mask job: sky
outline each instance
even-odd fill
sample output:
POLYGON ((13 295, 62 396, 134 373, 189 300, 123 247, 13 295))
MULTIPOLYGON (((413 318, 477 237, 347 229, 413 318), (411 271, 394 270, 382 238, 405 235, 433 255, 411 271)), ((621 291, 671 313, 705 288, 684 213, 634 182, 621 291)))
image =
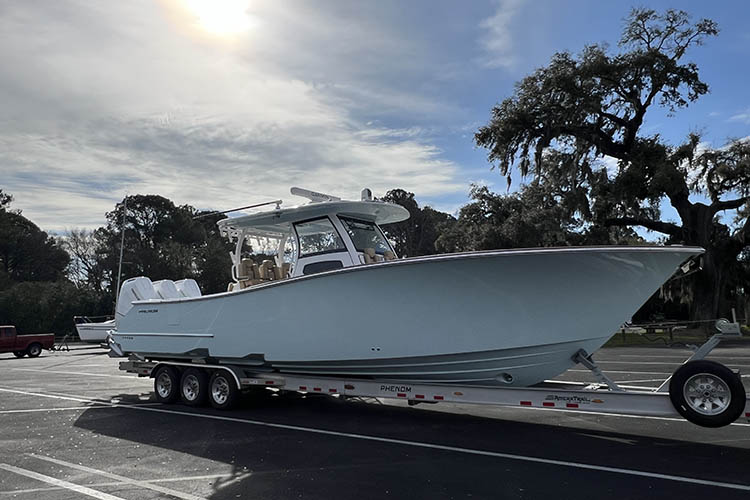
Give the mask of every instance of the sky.
MULTIPOLYGON (((607 42, 615 51, 623 21, 632 7, 645 5, 660 10, 676 6, 674 2, 528 1, 377 1, 143 0, 111 1, 30 0, 0 4, 0 188, 16 197, 13 206, 45 230, 54 232, 102 226, 105 213, 128 194, 157 194, 202 209, 221 210, 281 198, 289 205, 305 201, 288 194, 293 185, 355 199, 366 186, 378 196, 395 187, 412 191, 420 203, 453 213, 467 201, 470 183, 483 183, 500 192, 507 186, 472 140, 476 129, 487 122, 493 105, 512 95, 514 83, 544 64, 558 51, 579 52, 585 44, 607 42)), ((701 131, 705 142, 718 148, 731 138, 750 136, 750 1, 677 1, 695 19, 707 17, 717 21, 722 33, 685 57, 697 64, 712 93, 671 117, 657 109, 649 113, 643 130, 677 144, 690 132, 701 131)))

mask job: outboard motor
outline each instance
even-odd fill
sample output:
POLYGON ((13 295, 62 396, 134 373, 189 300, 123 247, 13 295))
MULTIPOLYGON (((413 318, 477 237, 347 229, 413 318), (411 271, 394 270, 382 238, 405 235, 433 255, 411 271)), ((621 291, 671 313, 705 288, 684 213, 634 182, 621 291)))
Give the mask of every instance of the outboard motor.
POLYGON ((176 288, 181 295, 181 296, 190 298, 195 297, 200 297, 202 294, 199 286, 195 280, 187 278, 176 282, 175 283, 176 288))
POLYGON ((128 279, 122 284, 116 309, 116 320, 124 316, 132 307, 132 301, 160 299, 157 294, 150 279, 142 276, 128 279))

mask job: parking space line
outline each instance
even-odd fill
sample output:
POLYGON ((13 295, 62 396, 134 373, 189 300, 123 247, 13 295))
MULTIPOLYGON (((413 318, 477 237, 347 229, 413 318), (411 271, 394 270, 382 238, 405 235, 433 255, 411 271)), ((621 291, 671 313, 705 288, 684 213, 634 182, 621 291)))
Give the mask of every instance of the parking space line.
POLYGON ((617 381, 614 383, 621 384, 643 383, 645 382, 664 382, 664 378, 659 378, 657 379, 652 379, 630 380, 625 380, 617 381))
POLYGON ((157 485, 104 471, 46 456, 30 453, 28 455, 37 459, 47 461, 55 464, 89 473, 98 475, 124 483, 130 484, 137 487, 151 490, 185 500, 203 500, 203 498, 162 486, 157 485))
POLYGON ((40 412, 68 411, 69 410, 83 410, 93 408, 111 408, 107 405, 96 404, 91 406, 62 407, 56 408, 43 408, 25 409, 3 410, 0 411, 0 414, 27 413, 40 412))
MULTIPOLYGON (((265 427, 296 431, 361 440, 394 444, 419 448, 440 450, 471 455, 484 456, 525 462, 538 463, 603 472, 658 479, 685 483, 719 487, 737 490, 750 491, 750 485, 699 479, 687 477, 636 470, 528 456, 430 443, 344 432, 286 424, 268 422, 217 415, 198 413, 161 408, 115 404, 111 404, 112 407, 176 415, 265 427)), ((0 391, 23 393, 23 391, 11 390, 0 388, 0 391)), ((25 392, 31 394, 50 397, 64 397, 25 392)), ((688 422, 680 419, 673 419, 677 422, 688 422)), ((731 424, 747 426, 749 424, 731 424)), ((551 410, 539 408, 544 411, 551 410)), ((616 414, 610 414, 616 416, 623 416, 616 414)))
MULTIPOLYGON (((602 360, 598 359, 595 360, 597 364, 617 364, 640 365, 682 365, 684 362, 684 360, 680 361, 667 362, 655 361, 618 361, 612 360, 610 361, 602 360)), ((742 363, 725 363, 729 368, 737 367, 741 367, 745 368, 750 367, 750 365, 742 363)), ((606 370, 609 372, 610 370, 606 370)))
MULTIPOLYGON (((88 406, 65 407, 43 408, 24 409, 4 410, 0 410, 0 414, 26 413, 43 412, 49 412, 73 410, 104 409, 111 409, 113 403, 109 402, 95 402, 88 406)), ((129 405, 136 406, 153 406, 161 404, 159 403, 153 402, 151 403, 134 403, 129 405)), ((118 405, 123 403, 114 403, 118 405)))
POLYGON ((0 469, 2 469, 40 481, 70 490, 95 498, 102 500, 124 500, 123 498, 112 495, 66 481, 32 471, 13 466, 5 463, 0 463, 0 469))
MULTIPOLYGON (((165 478, 146 480, 143 482, 152 483, 177 482, 197 481, 201 480, 227 478, 232 479, 236 477, 244 477, 249 474, 244 474, 234 475, 230 473, 214 474, 195 476, 188 476, 173 478, 165 478)), ((0 495, 16 495, 26 493, 30 493, 54 491, 58 491, 65 488, 54 486, 40 488, 31 488, 19 490, 12 490, 0 491, 0 495)), ((120 486, 123 484, 118 481, 105 482, 89 484, 89 487, 103 487, 120 486)))
MULTIPOLYGON (((684 356, 680 354, 666 355, 631 354, 618 354, 617 357, 630 357, 645 358, 668 359, 679 358, 683 360, 683 361, 693 354, 693 351, 686 352, 684 356)), ((710 358, 725 359, 733 359, 750 360, 750 356, 728 356, 717 354, 710 358)))
POLYGON ((81 375, 101 377, 114 378, 125 378, 133 380, 133 376, 121 375, 101 374, 97 373, 81 372, 77 372, 54 370, 41 369, 23 368, 10 368, 10 370, 23 371, 38 372, 59 374, 74 375, 81 375))
MULTIPOLYGON (((653 372, 634 371, 612 370, 607 370, 607 373, 620 373, 629 374, 650 375, 669 376, 673 373, 653 372)), ((575 369, 571 369, 566 372, 585 373, 593 373, 589 370, 575 369)))

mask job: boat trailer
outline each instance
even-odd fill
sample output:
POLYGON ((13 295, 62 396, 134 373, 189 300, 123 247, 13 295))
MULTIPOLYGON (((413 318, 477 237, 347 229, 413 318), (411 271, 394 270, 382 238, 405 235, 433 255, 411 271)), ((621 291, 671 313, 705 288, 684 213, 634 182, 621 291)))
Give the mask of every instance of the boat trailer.
POLYGON ((323 394, 345 398, 387 398, 404 400, 411 404, 446 402, 563 410, 590 413, 666 417, 682 417, 702 427, 720 427, 742 419, 750 423, 750 404, 739 374, 717 362, 704 359, 723 339, 739 336, 735 334, 718 333, 703 344, 669 377, 658 388, 618 385, 600 369, 589 354, 582 350, 576 353, 573 359, 590 370, 600 382, 591 384, 570 382, 546 381, 531 387, 497 387, 401 382, 393 380, 364 379, 253 372, 249 366, 169 361, 153 361, 135 358, 120 362, 120 370, 154 378, 156 400, 165 403, 182 402, 195 407, 209 402, 214 408, 229 409, 237 403, 241 391, 264 388, 308 394, 323 394))

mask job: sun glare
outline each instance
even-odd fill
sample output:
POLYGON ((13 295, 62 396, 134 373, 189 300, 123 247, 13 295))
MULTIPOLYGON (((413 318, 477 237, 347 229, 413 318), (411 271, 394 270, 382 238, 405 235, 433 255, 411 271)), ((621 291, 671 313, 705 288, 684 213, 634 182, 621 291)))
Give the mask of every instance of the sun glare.
POLYGON ((254 23, 252 17, 248 14, 249 0, 183 0, 184 4, 195 18, 197 25, 208 32, 218 35, 228 35, 239 34, 252 28, 254 23))

